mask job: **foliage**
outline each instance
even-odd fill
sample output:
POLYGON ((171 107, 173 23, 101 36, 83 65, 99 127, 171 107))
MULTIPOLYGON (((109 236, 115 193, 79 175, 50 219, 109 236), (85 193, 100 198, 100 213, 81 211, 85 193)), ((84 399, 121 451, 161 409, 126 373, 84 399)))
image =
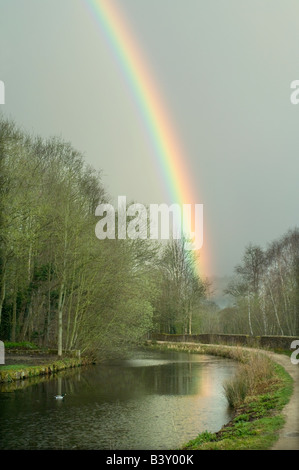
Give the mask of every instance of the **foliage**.
POLYGON ((31 342, 26 341, 20 342, 18 342, 4 341, 5 349, 29 349, 29 350, 33 349, 37 349, 38 347, 37 345, 31 342))
POLYGON ((267 389, 271 380, 273 380, 274 374, 274 367, 272 362, 265 356, 261 354, 256 354, 250 363, 241 363, 236 374, 235 374, 233 378, 227 380, 224 385, 225 394, 229 404, 234 407, 239 405, 244 401, 247 396, 256 394, 257 392, 262 393, 264 389, 267 389))
POLYGON ((55 137, 47 140, 29 135, 19 129, 13 122, 2 119, 0 125, 1 174, 2 180, 1 202, 0 301, 0 337, 14 342, 34 341, 41 347, 57 347, 61 355, 63 349, 80 349, 85 352, 98 351, 105 354, 110 349, 120 349, 127 343, 138 341, 152 326, 152 303, 155 282, 153 281, 155 249, 145 242, 138 245, 130 241, 110 240, 98 240, 95 235, 95 208, 100 203, 109 201, 101 181, 101 175, 86 164, 82 155, 67 142, 55 137), (144 266, 143 261, 147 258, 152 260, 144 266))
POLYGON ((161 292, 156 301, 156 315, 154 319, 156 327, 156 331, 162 333, 186 333, 191 334, 194 330, 195 324, 199 330, 199 315, 201 303, 206 296, 207 284, 197 276, 195 267, 196 263, 196 259, 194 253, 185 249, 186 239, 177 240, 172 239, 167 243, 162 255, 160 262, 161 292))
POLYGON ((83 155, 66 142, 56 137, 45 139, 30 135, 18 128, 14 122, 0 118, 1 191, 0 196, 1 215, 0 252, 0 338, 15 342, 33 341, 40 347, 58 348, 59 357, 64 350, 79 349, 86 354, 98 354, 102 359, 113 353, 119 354, 131 345, 139 342, 154 328, 163 328, 166 323, 170 329, 191 329, 192 318, 199 300, 204 294, 204 285, 194 275, 191 259, 184 248, 184 241, 163 246, 154 240, 132 239, 112 239, 98 240, 95 234, 96 219, 95 210, 98 205, 109 201, 101 180, 101 174, 86 164, 83 155))
POLYGON ((254 335, 278 335, 295 336, 299 334, 299 301, 299 231, 297 227, 286 233, 281 239, 273 241, 265 251, 258 246, 250 244, 245 250, 242 263, 236 266, 234 276, 225 292, 234 299, 234 306, 220 311, 219 316, 222 332, 227 333, 242 333, 254 335))

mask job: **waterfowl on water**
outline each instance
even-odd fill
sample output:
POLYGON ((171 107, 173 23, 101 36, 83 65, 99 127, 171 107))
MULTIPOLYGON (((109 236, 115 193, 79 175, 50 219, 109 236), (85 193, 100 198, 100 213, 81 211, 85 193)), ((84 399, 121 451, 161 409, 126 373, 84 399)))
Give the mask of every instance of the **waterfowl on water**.
POLYGON ((61 395, 56 395, 55 398, 58 399, 63 399, 66 395, 67 394, 63 394, 61 395))

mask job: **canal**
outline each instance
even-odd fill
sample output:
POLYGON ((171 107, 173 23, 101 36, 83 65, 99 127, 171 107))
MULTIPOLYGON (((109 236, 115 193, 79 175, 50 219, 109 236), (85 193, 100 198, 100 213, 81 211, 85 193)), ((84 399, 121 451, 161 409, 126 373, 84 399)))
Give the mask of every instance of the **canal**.
POLYGON ((104 364, 83 367, 61 372, 47 379, 36 380, 31 384, 28 378, 22 389, 11 391, 0 390, 0 449, 64 449, 147 450, 164 449, 168 450, 177 448, 203 431, 215 432, 230 420, 232 412, 229 407, 223 391, 223 381, 234 374, 236 366, 234 361, 213 356, 171 351, 146 350, 132 353, 129 358, 122 360, 114 360, 104 364), (66 393, 64 400, 54 399, 57 393, 66 393))

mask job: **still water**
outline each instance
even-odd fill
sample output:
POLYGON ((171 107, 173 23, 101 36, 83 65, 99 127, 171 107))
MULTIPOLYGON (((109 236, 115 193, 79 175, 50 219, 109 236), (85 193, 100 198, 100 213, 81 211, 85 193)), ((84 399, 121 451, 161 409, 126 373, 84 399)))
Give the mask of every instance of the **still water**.
POLYGON ((0 449, 80 449, 137 450, 174 449, 206 430, 214 432, 220 429, 232 416, 223 392, 223 381, 234 374, 236 365, 232 360, 203 355, 168 351, 138 351, 125 360, 112 361, 108 364, 83 367, 62 372, 50 378, 23 381, 24 388, 13 391, 1 391, 0 396, 0 449), (62 401, 56 400, 54 396, 59 393, 67 393, 62 401))

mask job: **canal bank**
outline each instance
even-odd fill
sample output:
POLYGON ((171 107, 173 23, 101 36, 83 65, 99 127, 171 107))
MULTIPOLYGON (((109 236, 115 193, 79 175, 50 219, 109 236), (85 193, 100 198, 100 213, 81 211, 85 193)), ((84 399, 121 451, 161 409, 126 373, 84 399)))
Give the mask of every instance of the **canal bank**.
POLYGON ((196 438, 185 445, 182 449, 215 450, 253 450, 257 449, 286 450, 299 450, 299 419, 298 412, 299 378, 298 366, 291 362, 290 357, 265 350, 235 346, 217 345, 209 345, 187 342, 176 343, 161 341, 154 341, 151 347, 157 347, 194 352, 205 354, 214 354, 238 360, 245 360, 241 352, 251 355, 254 360, 254 354, 263 354, 270 358, 275 365, 276 382, 270 386, 266 393, 252 397, 248 397, 235 411, 234 418, 217 433, 203 432, 196 438))
POLYGON ((6 364, 0 366, 0 384, 13 383, 17 381, 39 376, 44 376, 51 375, 59 371, 90 364, 94 361, 87 357, 82 356, 76 351, 59 358, 55 350, 42 351, 36 350, 14 350, 6 352, 6 364))
POLYGON ((293 379, 293 392, 288 403, 286 405, 283 410, 283 415, 285 420, 285 424, 280 430, 278 439, 272 448, 274 450, 299 450, 299 365, 293 364, 287 356, 268 352, 268 354, 272 360, 281 365, 293 379))

